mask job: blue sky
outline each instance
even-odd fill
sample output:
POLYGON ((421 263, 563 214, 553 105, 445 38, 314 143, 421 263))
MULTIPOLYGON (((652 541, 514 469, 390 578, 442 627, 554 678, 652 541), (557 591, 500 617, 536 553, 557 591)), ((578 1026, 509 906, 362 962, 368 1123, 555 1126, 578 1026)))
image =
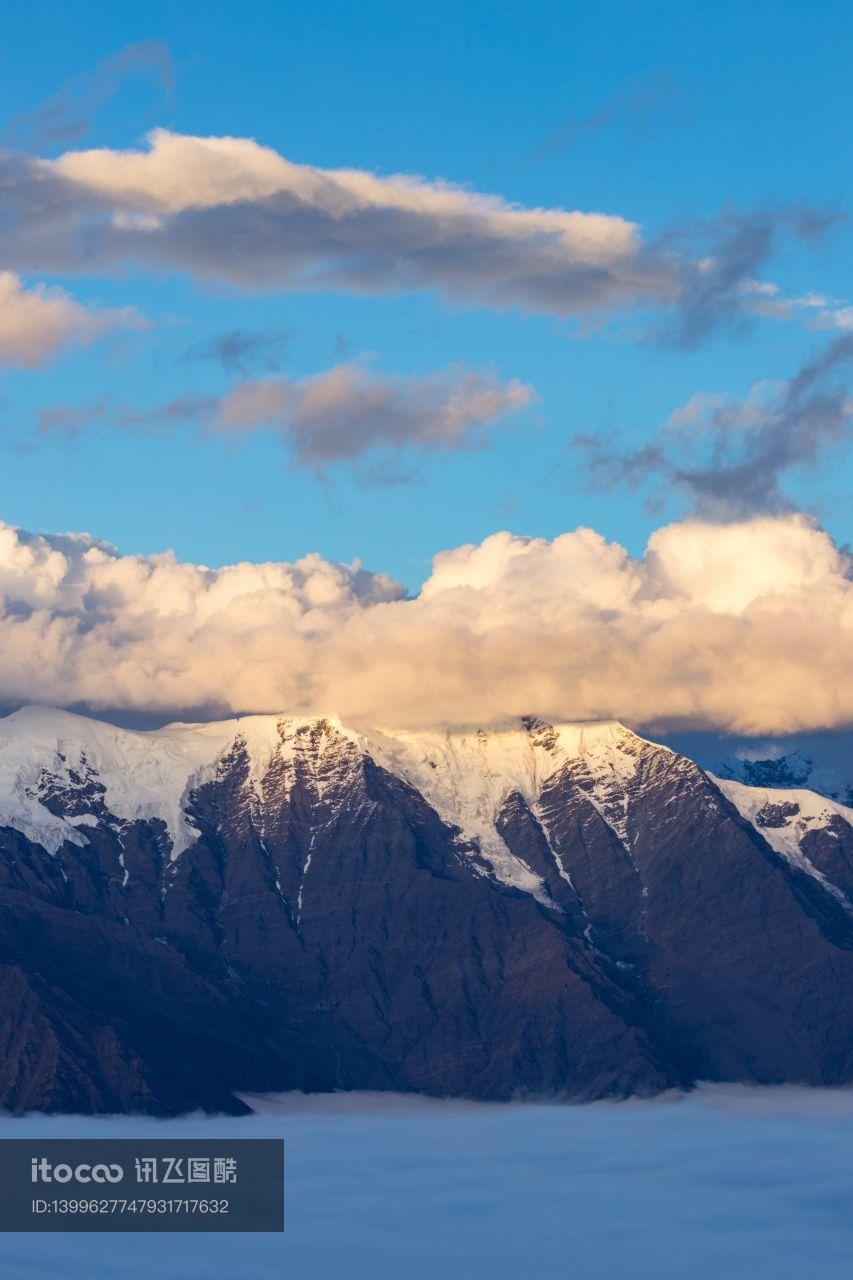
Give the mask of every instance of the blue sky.
MULTIPOLYGON (((650 531, 688 504, 659 486, 655 511, 630 487, 590 491, 570 442, 576 433, 614 433, 622 450, 638 446, 697 391, 744 397, 756 381, 787 378, 837 335, 810 327, 810 314, 723 327, 689 351, 642 340, 645 317, 617 315, 584 337, 573 320, 449 301, 427 291, 396 295, 242 290, 133 266, 121 274, 21 272, 26 285, 56 281, 84 303, 139 309, 150 327, 112 335, 82 351, 73 347, 36 369, 4 371, 0 516, 32 530, 84 529, 133 553, 174 548, 180 558, 216 565, 238 560, 293 559, 309 551, 391 572, 414 589, 427 575, 433 553, 502 530, 550 537, 585 523, 639 554, 650 531), (402 482, 376 482, 344 462, 320 475, 292 464, 286 445, 273 430, 225 440, 188 421, 155 432, 101 421, 72 438, 36 433, 37 414, 63 404, 87 412, 106 396, 144 413, 177 397, 222 395, 235 375, 185 353, 233 329, 281 333, 278 371, 296 380, 367 352, 376 374, 421 378, 456 361, 535 388, 536 402, 496 426, 479 449, 395 455, 390 471, 402 482)), ((313 4, 19 6, 6 16, 0 104, 7 144, 51 157, 70 147, 138 148, 148 129, 253 138, 297 163, 442 178, 525 206, 600 211, 640 223, 647 238, 728 212, 807 206, 844 216, 850 201, 846 138, 853 100, 848 58, 851 17, 843 5, 716 4, 517 4, 313 4), (20 122, 75 77, 94 75, 98 62, 142 41, 160 41, 169 49, 175 81, 166 91, 153 74, 125 75, 73 143, 21 138, 20 122)), ((853 298, 853 262, 843 216, 818 241, 786 237, 761 274, 790 298, 816 291, 847 305, 853 298)), ((835 450, 831 464, 785 477, 787 491, 841 543, 853 537, 848 457, 835 450)))

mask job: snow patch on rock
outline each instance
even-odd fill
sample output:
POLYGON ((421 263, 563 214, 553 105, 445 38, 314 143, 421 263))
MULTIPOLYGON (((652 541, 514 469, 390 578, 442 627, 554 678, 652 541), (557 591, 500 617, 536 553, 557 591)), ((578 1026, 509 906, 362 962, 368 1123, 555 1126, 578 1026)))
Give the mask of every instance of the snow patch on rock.
POLYGON ((458 843, 463 850, 480 852, 500 881, 531 894, 550 906, 554 905, 541 878, 520 858, 513 856, 495 826, 508 797, 517 791, 535 814, 546 783, 571 760, 584 760, 594 785, 589 798, 610 810, 614 791, 624 787, 636 769, 636 760, 622 749, 628 740, 642 741, 616 721, 586 723, 547 725, 536 722, 502 731, 464 730, 409 731, 385 729, 364 735, 369 751, 378 764, 415 787, 448 825, 459 828, 458 843))
POLYGON ((154 731, 132 731, 52 708, 28 707, 0 720, 0 825, 12 827, 53 854, 65 843, 85 845, 88 831, 99 822, 92 814, 58 817, 43 804, 47 779, 54 795, 66 788, 79 796, 89 781, 104 789, 100 801, 117 821, 162 820, 170 836, 173 860, 198 837, 187 809, 191 792, 214 778, 237 743, 248 755, 249 784, 255 808, 262 808, 262 784, 274 759, 284 765, 285 788, 294 774, 297 756, 308 764, 318 801, 350 758, 350 744, 417 790, 447 824, 458 831, 457 844, 477 874, 488 874, 554 907, 543 880, 521 859, 512 854, 495 827, 508 797, 516 791, 536 814, 545 784, 572 761, 575 780, 624 843, 629 839, 626 825, 628 792, 645 743, 616 721, 550 725, 531 720, 502 730, 411 731, 390 729, 351 729, 332 717, 253 716, 205 724, 173 724, 154 731))
POLYGON ((93 825, 90 821, 62 818, 51 813, 38 799, 38 791, 45 773, 61 782, 87 767, 105 790, 103 800, 109 812, 124 821, 160 819, 166 824, 173 846, 173 859, 195 840, 197 834, 184 809, 191 790, 215 777, 219 762, 239 737, 245 741, 252 772, 263 774, 279 741, 278 717, 249 717, 242 720, 196 725, 175 724, 155 731, 136 732, 52 708, 28 707, 0 720, 0 825, 12 827, 54 854, 65 841, 81 846, 87 841, 82 827, 93 825))

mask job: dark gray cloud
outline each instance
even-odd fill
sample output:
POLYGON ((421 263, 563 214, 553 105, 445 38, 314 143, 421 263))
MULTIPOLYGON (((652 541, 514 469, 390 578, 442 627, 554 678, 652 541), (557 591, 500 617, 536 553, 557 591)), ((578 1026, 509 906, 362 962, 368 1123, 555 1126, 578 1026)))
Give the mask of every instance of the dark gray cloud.
POLYGON ((99 61, 92 72, 74 77, 33 111, 13 117, 6 132, 7 139, 15 145, 37 149, 55 144, 65 145, 77 141, 86 135, 96 114, 118 91, 129 76, 142 75, 157 81, 163 94, 171 93, 174 79, 170 53, 166 44, 150 40, 130 45, 99 61))
POLYGON ((291 341, 291 335, 283 330, 274 328, 265 330, 232 329, 191 345, 185 352, 182 359, 189 362, 212 361, 221 364, 227 371, 245 376, 259 372, 269 373, 278 369, 291 341))
POLYGON ((572 444, 583 455, 586 474, 593 487, 607 489, 624 484, 635 488, 653 484, 658 493, 675 487, 688 495, 700 512, 719 518, 738 518, 757 512, 782 511, 792 506, 781 484, 789 473, 815 468, 830 451, 848 444, 853 428, 853 407, 845 371, 853 359, 853 333, 839 337, 784 383, 759 383, 744 401, 700 392, 670 418, 654 438, 635 450, 623 451, 611 434, 578 435, 572 444))
MULTIPOLYGON (((730 216, 712 229, 712 243, 701 259, 685 264, 679 305, 672 318, 657 327, 656 336, 665 343, 684 348, 694 348, 713 330, 733 318, 742 322, 744 315, 742 290, 745 282, 754 279, 772 257, 778 232, 779 219, 765 211, 749 216, 730 216)), ((687 232, 681 232, 678 238, 683 240, 687 232)))
POLYGON ((710 221, 682 226, 659 238, 654 247, 656 252, 675 255, 679 264, 680 288, 677 306, 663 320, 650 327, 649 336, 661 344, 683 349, 695 349, 716 330, 729 326, 743 326, 758 313, 785 315, 786 303, 775 288, 762 283, 761 274, 778 253, 781 241, 785 238, 817 242, 840 220, 835 213, 803 206, 793 206, 776 209, 759 209, 744 213, 726 213, 710 221))
POLYGON ((534 161, 545 159, 564 151, 610 127, 624 125, 634 137, 651 130, 658 123, 685 118, 684 95, 669 72, 659 71, 645 77, 632 79, 614 93, 596 110, 584 116, 568 116, 529 154, 528 159, 534 161))

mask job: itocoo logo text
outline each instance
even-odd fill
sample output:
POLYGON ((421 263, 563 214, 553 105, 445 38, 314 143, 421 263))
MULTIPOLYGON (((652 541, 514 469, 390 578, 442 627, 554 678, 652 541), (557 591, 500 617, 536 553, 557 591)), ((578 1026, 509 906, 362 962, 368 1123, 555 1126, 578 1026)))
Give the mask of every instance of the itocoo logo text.
POLYGON ((100 1163, 92 1165, 84 1163, 73 1166, 62 1163, 53 1165, 46 1158, 32 1158, 31 1163, 31 1182, 47 1182, 68 1183, 72 1181, 84 1184, 91 1183, 116 1183, 123 1180, 124 1171, 121 1165, 100 1163))

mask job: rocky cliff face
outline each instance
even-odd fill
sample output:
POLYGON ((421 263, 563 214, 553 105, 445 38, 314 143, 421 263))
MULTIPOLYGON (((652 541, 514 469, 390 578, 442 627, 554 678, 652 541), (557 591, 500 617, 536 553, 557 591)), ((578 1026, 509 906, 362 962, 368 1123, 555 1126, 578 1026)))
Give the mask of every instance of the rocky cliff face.
POLYGON ((714 779, 684 757, 642 740, 618 724, 552 726, 530 721, 502 733, 401 733, 355 730, 333 721, 270 717, 136 734, 60 712, 30 708, 0 721, 0 1104, 12 1109, 178 1112, 194 1108, 240 1110, 237 1094, 286 1089, 398 1089, 499 1099, 529 1094, 583 1098, 653 1092, 702 1078, 837 1084, 853 1077, 853 812, 809 792, 768 792, 714 779))

